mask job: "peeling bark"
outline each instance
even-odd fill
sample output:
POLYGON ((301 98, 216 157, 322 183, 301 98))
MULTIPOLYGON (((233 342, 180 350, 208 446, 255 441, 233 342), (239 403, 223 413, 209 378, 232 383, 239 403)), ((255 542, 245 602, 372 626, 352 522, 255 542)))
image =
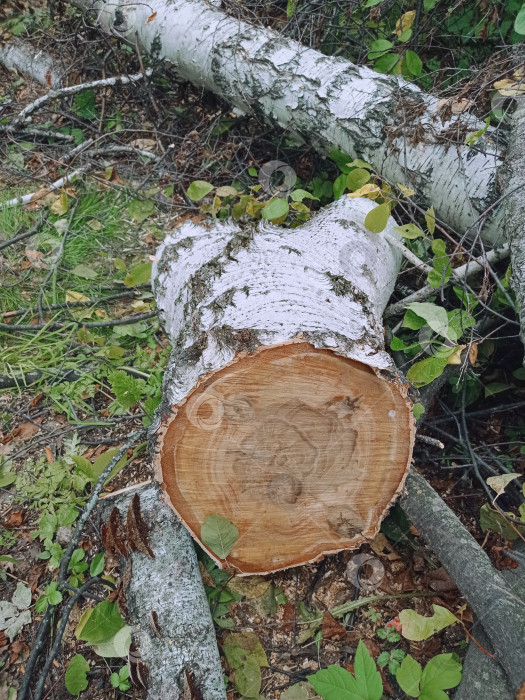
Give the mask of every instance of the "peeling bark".
POLYGON ((127 557, 119 556, 123 571, 128 571, 128 578, 124 593, 128 622, 132 627, 132 637, 138 648, 141 659, 148 667, 148 700, 181 699, 185 671, 191 671, 204 700, 226 700, 222 671, 213 624, 192 541, 172 510, 164 503, 159 486, 152 484, 137 491, 102 500, 100 510, 102 522, 107 523, 115 506, 125 520, 132 497, 138 493, 140 500, 140 513, 148 530, 146 537, 155 558, 147 556, 147 548, 129 553, 127 557))
MULTIPOLYGON (((239 109, 284 128, 299 140, 304 140, 323 153, 335 148, 368 161, 388 181, 412 187, 423 202, 433 205, 439 217, 463 234, 467 231, 474 236, 482 226, 485 212, 497 199, 496 167, 500 162, 497 145, 490 139, 490 132, 471 149, 463 145, 465 135, 483 126, 471 115, 441 116, 438 101, 399 77, 381 75, 365 67, 358 67, 343 59, 326 56, 265 28, 257 27, 229 16, 202 0, 151 0, 147 3, 130 3, 124 0, 108 3, 103 0, 73 0, 74 5, 88 11, 102 30, 140 45, 143 51, 172 63, 180 76, 221 96, 239 109)), ((495 207, 488 215, 483 227, 484 238, 489 244, 501 240, 501 215, 495 207)))

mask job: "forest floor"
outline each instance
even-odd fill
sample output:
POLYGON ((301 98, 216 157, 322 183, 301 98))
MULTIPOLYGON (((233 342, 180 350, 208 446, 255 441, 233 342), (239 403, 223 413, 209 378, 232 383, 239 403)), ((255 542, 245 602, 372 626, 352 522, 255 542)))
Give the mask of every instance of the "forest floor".
MULTIPOLYGON (((32 124, 52 136, 20 130, 0 133, 0 600, 11 601, 20 584, 32 593, 24 618, 19 607, 20 626, 0 632, 0 700, 15 697, 46 605, 56 606, 55 626, 60 618, 61 604, 52 595, 61 556, 92 487, 93 473, 111 458, 133 430, 149 424, 160 396, 162 376, 170 348, 157 318, 149 281, 155 250, 168 231, 186 218, 204 215, 186 193, 191 182, 204 179, 218 186, 256 183, 249 171, 275 159, 292 165, 305 189, 323 186, 338 176, 334 164, 276 135, 254 119, 234 114, 223 103, 161 72, 153 81, 139 81, 133 86, 86 91, 39 109, 32 124), (78 178, 51 192, 49 184, 81 167, 78 178), (28 205, 6 206, 10 198, 37 192, 28 205)), ((265 653, 260 694, 266 698, 305 699, 315 696, 306 676, 333 663, 351 669, 359 640, 380 665, 386 697, 406 698, 395 679, 395 670, 408 652, 423 665, 438 653, 453 652, 463 657, 472 615, 453 582, 396 505, 374 541, 359 551, 367 556, 357 580, 352 575, 355 552, 340 553, 313 564, 264 577, 230 578, 201 555, 201 568, 216 626, 219 650, 232 631, 257 635, 265 653), (429 617, 435 604, 450 610, 459 621, 419 642, 408 641, 399 630, 398 614, 407 608, 429 617), (378 598, 343 614, 333 608, 371 596, 378 598)), ((461 409, 452 385, 431 410, 422 429, 435 443, 417 442, 414 461, 500 569, 517 566, 506 554, 508 530, 500 533, 480 528, 480 508, 489 501, 486 492, 468 469, 468 453, 456 426, 461 409)), ((513 472, 525 472, 524 378, 502 382, 519 364, 519 344, 497 345, 490 370, 481 383, 493 389, 469 399, 466 414, 471 442, 484 458, 513 472)), ((70 698, 64 680, 70 659, 80 653, 88 660, 88 686, 80 698, 143 697, 145 692, 114 676, 127 664, 127 656, 105 657, 97 654, 92 643, 78 639, 78 622, 96 600, 85 598, 73 607, 62 646, 53 663, 44 698, 70 698)), ((75 46, 69 83, 140 71, 141 58, 85 29, 84 42, 75 46), (96 67, 87 75, 82 68, 89 58, 96 67)), ((98 556, 103 550, 95 516, 86 525, 70 575, 73 587, 83 584, 89 570, 116 582, 121 572, 98 556)), ((23 76, 0 68, 1 117, 7 122, 48 89, 23 76)), ((145 442, 132 448, 100 498, 153 478, 145 442)), ((229 699, 240 697, 233 670, 223 659, 229 699)), ((414 280, 408 268, 399 282, 414 280)), ((51 636, 42 651, 48 654, 51 636)))

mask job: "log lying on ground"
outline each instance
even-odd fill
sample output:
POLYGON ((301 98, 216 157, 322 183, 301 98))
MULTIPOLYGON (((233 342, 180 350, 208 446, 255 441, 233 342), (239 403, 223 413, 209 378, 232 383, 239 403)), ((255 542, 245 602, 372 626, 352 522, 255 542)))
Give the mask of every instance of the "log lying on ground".
POLYGON ((520 334, 522 340, 525 345, 525 199, 524 195, 525 181, 525 100, 521 95, 512 119, 512 127, 508 153, 505 163, 504 171, 506 183, 505 218, 505 232, 510 245, 512 272, 512 286, 515 292, 520 316, 521 327, 520 334))
MULTIPOLYGON (((496 700, 515 700, 516 694, 511 690, 506 676, 503 670, 496 660, 490 657, 472 641, 468 648, 463 667, 463 675, 461 684, 454 696, 454 700, 478 700, 483 697, 492 698, 496 700)), ((520 555, 520 562, 517 568, 504 570, 501 573, 509 589, 513 595, 525 601, 525 549, 523 542, 517 541, 512 551, 520 555)), ((489 653, 494 654, 494 648, 484 631, 479 621, 475 620, 470 632, 479 644, 489 653)))
MULTIPOLYGON (((200 540, 201 525, 208 516, 217 514, 234 523, 241 534, 225 564, 244 573, 265 573, 319 559, 323 554, 356 547, 375 535, 392 500, 402 488, 411 458, 414 435, 414 422, 406 384, 399 378, 383 345, 382 313, 394 286, 400 263, 399 253, 382 236, 365 230, 364 217, 375 205, 369 200, 343 198, 321 211, 299 229, 282 229, 267 223, 242 228, 234 223, 185 223, 160 246, 153 274, 155 296, 174 349, 165 377, 163 409, 154 463, 172 504, 193 536, 200 540)), ((385 230, 396 237, 392 219, 385 230)))
POLYGON ((140 656, 139 675, 148 687, 148 700, 182 699, 186 672, 190 673, 203 700, 225 700, 226 696, 213 623, 198 567, 193 543, 171 509, 162 501, 159 484, 153 484, 138 490, 102 500, 100 510, 106 552, 118 556, 124 573, 122 594, 118 601, 123 603, 125 616, 132 627, 132 637, 140 656), (142 663, 147 665, 147 677, 142 670, 142 663), (123 521, 127 521, 125 531, 120 531, 123 521), (139 510, 143 525, 136 519, 139 510), (134 498, 139 500, 129 508, 134 498))
MULTIPOLYGON (((485 126, 470 114, 446 117, 447 106, 440 112, 439 102, 397 76, 384 76, 336 57, 328 57, 268 29, 254 26, 227 15, 203 0, 151 0, 147 3, 130 3, 125 0, 71 0, 77 7, 91 11, 89 16, 105 31, 138 44, 143 51, 171 62, 181 77, 216 93, 238 108, 279 126, 323 152, 336 148, 354 157, 366 159, 387 180, 412 187, 423 202, 433 205, 438 216, 460 232, 478 233, 476 221, 497 201, 496 167, 499 161, 497 144, 479 141, 473 149, 463 145, 465 135, 485 126)), ((493 208, 482 231, 487 242, 501 240, 500 216, 493 208)))
POLYGON ((0 46, 0 63, 10 70, 15 70, 21 73, 29 76, 42 85, 52 88, 57 88, 61 86, 63 79, 67 72, 65 68, 60 68, 55 58, 43 51, 36 48, 30 44, 16 39, 14 39, 0 46))
POLYGON ((496 659, 505 671, 510 687, 516 694, 525 684, 525 604, 501 574, 493 568, 488 557, 455 515, 421 475, 412 470, 407 479, 407 489, 400 502, 411 521, 427 541, 462 593, 487 634, 495 650, 496 659))

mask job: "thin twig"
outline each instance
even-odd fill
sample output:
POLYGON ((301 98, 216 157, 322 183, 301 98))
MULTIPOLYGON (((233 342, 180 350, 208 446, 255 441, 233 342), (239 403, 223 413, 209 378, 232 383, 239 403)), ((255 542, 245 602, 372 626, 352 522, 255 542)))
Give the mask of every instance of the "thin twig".
MULTIPOLYGON (((452 275, 453 281, 463 282, 464 280, 485 269, 486 267, 496 263, 509 256, 509 248, 507 244, 499 248, 491 250, 486 254, 485 259, 480 258, 472 260, 461 266, 452 270, 452 275)), ((410 303, 415 302, 422 301, 432 295, 437 293, 437 290, 429 285, 425 286, 400 301, 390 305, 386 309, 384 315, 385 318, 393 316, 404 312, 410 303)))
POLYGON ((66 241, 71 228, 72 222, 80 200, 77 199, 73 207, 65 230, 62 236, 57 254, 44 279, 41 283, 37 299, 37 303, 39 319, 42 324, 45 324, 44 313, 42 303, 43 296, 46 285, 54 274, 62 258, 66 241))
POLYGON ((113 77, 70 86, 50 91, 25 107, 18 116, 12 123, 15 126, 23 122, 28 120, 29 116, 44 104, 50 100, 60 97, 77 94, 84 91, 100 87, 105 87, 128 84, 147 77, 152 73, 151 68, 146 71, 128 76, 125 75, 113 77))
POLYGON ((50 185, 44 187, 38 191, 14 198, 5 202, 0 202, 0 209, 21 205, 22 206, 42 199, 51 192, 62 187, 66 184, 73 181, 87 169, 86 167, 81 167, 61 178, 60 178, 50 185))
POLYGON ((31 237, 38 233, 46 221, 49 215, 49 211, 45 211, 38 222, 29 230, 23 233, 19 234, 4 242, 0 243, 0 251, 8 247, 21 241, 31 237))
POLYGON ((131 315, 123 318, 97 322, 91 322, 75 321, 71 320, 67 322, 54 322, 35 324, 10 324, 0 323, 0 330, 13 331, 36 331, 44 329, 49 330, 59 330, 74 325, 90 328, 112 327, 133 324, 153 317, 157 315, 157 311, 153 311, 147 313, 131 315))

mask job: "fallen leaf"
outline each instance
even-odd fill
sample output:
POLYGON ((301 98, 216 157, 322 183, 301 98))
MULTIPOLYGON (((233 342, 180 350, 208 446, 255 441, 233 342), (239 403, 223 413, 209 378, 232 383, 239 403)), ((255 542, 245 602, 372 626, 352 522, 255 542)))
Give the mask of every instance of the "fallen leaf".
POLYGON ((138 138, 130 142, 131 146, 142 150, 153 151, 157 148, 157 141, 153 139, 142 138, 138 138))
POLYGON ((456 585, 444 567, 441 567, 429 573, 428 579, 430 588, 435 591, 440 592, 449 592, 457 589, 456 585))
POLYGON ((261 576, 249 576, 247 577, 234 577, 228 584, 228 588, 232 591, 241 595, 249 599, 255 599, 260 597, 267 591, 271 584, 271 581, 261 576))
POLYGON ((79 302, 87 302, 91 301, 90 298, 80 293, 73 290, 66 290, 66 302, 72 303, 79 302))
POLYGON ((60 215, 58 216, 65 214, 68 210, 68 197, 66 192, 62 192, 58 197, 56 197, 51 205, 50 210, 53 214, 60 215))
POLYGON ((51 449, 49 446, 46 446, 45 449, 46 456, 48 463, 52 463, 54 461, 51 449))
POLYGON ((388 540, 384 533, 379 532, 376 536, 370 543, 370 545, 375 554, 386 557, 389 561, 393 561, 401 559, 399 555, 391 545, 388 540))
POLYGON ((346 628, 336 620, 329 612, 325 612, 322 621, 322 635, 323 639, 329 639, 335 641, 341 641, 346 635, 346 628))
POLYGON ((486 481, 487 485, 496 492, 498 496, 504 493, 507 485, 516 478, 520 477, 520 473, 507 473, 504 474, 487 478, 486 481))

